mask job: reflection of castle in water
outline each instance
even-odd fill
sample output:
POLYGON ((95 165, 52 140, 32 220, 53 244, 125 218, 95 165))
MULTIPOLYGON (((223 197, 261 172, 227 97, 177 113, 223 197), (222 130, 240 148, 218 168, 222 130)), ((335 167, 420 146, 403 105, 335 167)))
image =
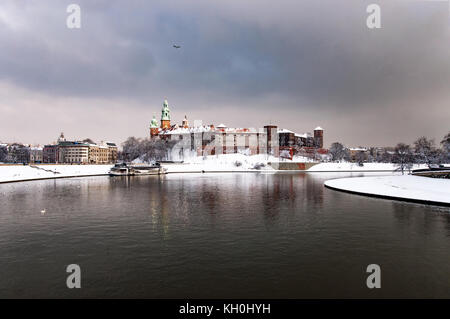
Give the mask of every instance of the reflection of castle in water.
POLYGON ((211 227, 215 227, 217 220, 246 223, 247 219, 251 220, 255 214, 262 214, 264 222, 268 225, 275 224, 280 218, 289 218, 294 215, 309 214, 309 204, 313 203, 316 208, 323 205, 323 188, 321 182, 314 177, 306 174, 219 174, 193 178, 189 175, 169 175, 164 178, 165 182, 160 191, 162 196, 169 194, 170 200, 164 199, 165 204, 160 203, 161 208, 166 210, 171 223, 177 220, 187 225, 193 223, 199 218, 208 218, 211 227), (222 215, 217 215, 219 211, 222 215))

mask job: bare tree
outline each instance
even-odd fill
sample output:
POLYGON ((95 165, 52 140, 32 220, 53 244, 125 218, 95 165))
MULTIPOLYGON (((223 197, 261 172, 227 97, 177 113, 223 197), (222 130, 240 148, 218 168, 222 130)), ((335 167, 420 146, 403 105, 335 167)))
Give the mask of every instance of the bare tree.
POLYGON ((369 162, 374 162, 376 161, 378 156, 378 152, 376 148, 374 147, 370 147, 367 156, 366 161, 369 162))
POLYGON ((364 153, 364 152, 360 151, 362 152, 357 152, 355 155, 355 160, 361 167, 363 163, 366 159, 366 157, 364 153))
POLYGON ((378 163, 379 162, 386 163, 391 163, 393 155, 386 150, 384 150, 384 152, 380 154, 377 158, 378 163))
POLYGON ((398 143, 396 147, 395 148, 392 160, 396 164, 397 168, 397 170, 400 170, 403 175, 405 170, 409 170, 412 168, 413 158, 413 154, 412 154, 410 146, 406 144, 402 143, 398 143))
POLYGON ((141 146, 141 139, 139 139, 134 137, 130 137, 122 144, 123 152, 122 156, 124 161, 132 161, 139 157, 142 153, 141 146))
POLYGON ((424 136, 423 136, 419 138, 414 142, 415 160, 418 163, 423 163, 430 164, 434 161, 436 152, 435 153, 434 140, 430 139, 428 139, 424 136))
POLYGON ((0 145, 0 162, 6 162, 6 159, 8 154, 8 150, 6 146, 0 145))
POLYGON ((445 136, 444 137, 442 141, 441 141, 443 157, 443 161, 449 161, 450 159, 450 132, 445 136))
POLYGON ((162 139, 146 139, 141 142, 142 159, 146 162, 154 161, 167 160, 169 156, 169 153, 175 144, 175 141, 168 140, 162 139))
POLYGON ((346 156, 346 150, 342 143, 336 142, 334 142, 330 147, 329 152, 331 156, 333 161, 336 161, 344 159, 346 156))
POLYGON ((168 159, 170 150, 172 149, 175 144, 175 141, 168 140, 164 139, 139 139, 134 137, 130 137, 122 144, 123 150, 121 156, 124 161, 132 161, 138 159, 138 158, 145 162, 157 161, 164 160, 168 159))

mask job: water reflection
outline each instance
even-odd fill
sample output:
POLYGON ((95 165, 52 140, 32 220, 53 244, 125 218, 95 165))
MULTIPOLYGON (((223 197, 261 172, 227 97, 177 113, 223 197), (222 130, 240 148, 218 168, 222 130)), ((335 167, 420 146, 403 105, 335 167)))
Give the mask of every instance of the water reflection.
POLYGON ((448 237, 450 237, 450 218, 449 209, 445 207, 431 206, 396 201, 392 201, 392 205, 394 216, 397 221, 397 225, 400 229, 405 228, 418 233, 422 235, 426 235, 437 232, 446 231, 448 237))
POLYGON ((78 294, 83 297, 218 297, 269 298, 336 297, 449 297, 450 275, 448 252, 450 248, 450 209, 384 200, 337 192, 323 187, 323 180, 364 174, 243 173, 239 174, 185 174, 128 178, 101 177, 44 181, 0 185, 0 274, 0 297, 56 297, 71 296, 63 284, 65 280, 64 265, 76 261, 86 267, 88 285, 78 294), (364 266, 375 261, 382 264, 389 283, 380 292, 369 292, 361 282, 364 266))

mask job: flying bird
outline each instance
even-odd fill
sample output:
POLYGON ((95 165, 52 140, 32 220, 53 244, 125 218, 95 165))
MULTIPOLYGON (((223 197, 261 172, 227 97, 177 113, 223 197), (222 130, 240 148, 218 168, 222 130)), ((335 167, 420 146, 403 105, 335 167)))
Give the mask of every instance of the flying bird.
POLYGON ((175 45, 174 43, 173 47, 177 49, 181 48, 181 46, 179 45, 175 45))

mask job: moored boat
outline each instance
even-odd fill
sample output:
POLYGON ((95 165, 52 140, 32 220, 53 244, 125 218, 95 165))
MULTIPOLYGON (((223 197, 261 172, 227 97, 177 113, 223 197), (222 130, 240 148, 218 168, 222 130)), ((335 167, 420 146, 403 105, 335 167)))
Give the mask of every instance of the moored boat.
POLYGON ((153 165, 129 165, 125 163, 119 163, 114 166, 109 172, 109 176, 127 176, 150 175, 156 175, 165 174, 167 171, 167 169, 163 168, 158 162, 153 165))

